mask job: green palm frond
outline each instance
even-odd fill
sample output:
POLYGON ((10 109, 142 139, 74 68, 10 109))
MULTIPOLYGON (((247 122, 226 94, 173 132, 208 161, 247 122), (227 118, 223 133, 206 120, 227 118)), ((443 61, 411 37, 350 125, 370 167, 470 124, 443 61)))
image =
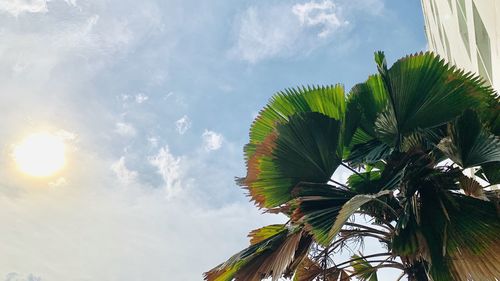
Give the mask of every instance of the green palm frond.
POLYGON ((350 153, 345 161, 350 163, 351 165, 356 166, 362 164, 373 164, 381 160, 386 158, 393 152, 393 148, 386 144, 376 139, 374 139, 367 142, 358 144, 351 149, 350 153))
MULTIPOLYGON (((354 129, 358 128, 375 139, 376 135, 374 129, 374 124, 379 114, 387 107, 388 99, 388 95, 386 91, 380 75, 371 75, 366 82, 355 85, 349 93, 347 103, 346 122, 346 128, 350 128, 351 133, 350 135, 354 134, 354 129)), ((347 140, 346 145, 350 143, 350 139, 347 140)))
POLYGON ((286 231, 287 230, 286 225, 282 224, 275 224, 273 225, 269 225, 252 231, 247 235, 250 239, 250 245, 254 245, 263 241, 271 237, 286 231))
POLYGON ((350 258, 354 261, 351 261, 351 266, 354 270, 354 274, 358 279, 360 281, 378 281, 377 274, 377 268, 372 266, 367 260, 358 255, 354 255, 350 258))
POLYGON ((346 110, 344 89, 342 85, 338 85, 322 87, 305 87, 294 89, 290 89, 280 92, 273 96, 267 105, 261 110, 250 128, 250 141, 245 150, 245 157, 249 159, 254 151, 255 146, 261 143, 275 130, 277 125, 282 123, 286 123, 290 117, 298 113, 317 112, 338 120, 343 120, 345 115, 346 110))
MULTIPOLYGON (((406 227, 399 230, 397 235, 393 239, 393 248, 396 254, 427 261, 428 265, 427 270, 433 281, 460 280, 495 280, 495 276, 500 276, 500 239, 498 235, 500 231, 500 222, 495 205, 491 202, 436 189, 432 187, 421 189, 419 205, 406 227)), ((412 214, 411 210, 406 212, 412 214)))
POLYGON ((483 129, 477 114, 471 110, 467 110, 449 126, 449 137, 442 140, 438 146, 441 150, 446 155, 455 162, 465 168, 481 165, 481 164, 500 161, 500 138, 490 133, 483 129))
POLYGON ((304 186, 299 188, 305 190, 300 192, 296 203, 297 207, 292 216, 292 219, 297 222, 302 222, 306 224, 310 230, 318 244, 326 246, 332 241, 342 228, 347 220, 363 205, 373 200, 379 200, 377 198, 388 194, 392 191, 383 191, 374 195, 366 195, 362 194, 358 195, 349 191, 325 185, 324 187, 304 186))
MULTIPOLYGON (((408 135, 417 129, 432 128, 450 121, 461 114, 465 109, 481 105, 482 97, 492 96, 494 92, 490 87, 485 85, 483 80, 474 74, 465 72, 447 64, 433 53, 428 52, 408 56, 399 60, 388 70, 385 64, 379 64, 379 70, 390 98, 390 107, 383 114, 379 115, 374 127, 383 140, 392 140, 392 144, 399 145, 402 136, 408 135)), ((384 61, 383 54, 379 53, 377 61, 384 61)))
POLYGON ((372 171, 362 172, 357 174, 353 174, 348 178, 347 182, 350 189, 357 193, 362 194, 371 194, 379 192, 382 188, 381 183, 381 171, 372 171))
POLYGON ((486 163, 481 165, 481 167, 476 174, 486 181, 491 185, 500 184, 500 162, 489 162, 491 163, 486 163))
POLYGON ((231 257, 230 259, 204 274, 204 280, 209 281, 230 281, 234 279, 239 280, 259 280, 271 277, 273 281, 277 280, 288 270, 295 270, 295 268, 289 269, 292 264, 299 264, 296 260, 302 260, 307 252, 312 241, 309 235, 302 231, 302 229, 291 229, 284 226, 279 231, 275 231, 280 227, 276 225, 271 226, 252 231, 250 235, 254 237, 258 232, 259 235, 266 234, 259 237, 259 241, 253 240, 254 243, 245 249, 231 257), (264 239, 265 235, 269 236, 264 239))
POLYGON ((341 161, 341 146, 340 142, 341 122, 319 113, 310 112, 291 116, 287 122, 277 126, 276 130, 265 139, 248 161, 247 166, 247 176, 239 182, 248 189, 251 197, 258 206, 268 208, 276 207, 287 202, 293 198, 291 191, 298 184, 302 182, 327 183, 341 161))
MULTIPOLYGON (((385 190, 373 195, 361 194, 357 195, 352 198, 347 202, 343 205, 338 214, 335 218, 335 220, 328 233, 327 239, 328 243, 338 234, 348 219, 358 210, 367 203, 375 200, 379 200, 378 197, 387 196, 393 192, 389 190, 385 190)), ((386 206, 390 208, 392 207, 386 206)))
POLYGON ((297 194, 297 198, 294 203, 296 207, 292 215, 292 220, 296 223, 304 223, 308 226, 308 230, 312 233, 315 239, 319 244, 326 245, 330 242, 329 232, 343 205, 351 199, 356 194, 351 191, 328 185, 314 185, 302 184, 293 191, 297 194))
POLYGON ((500 183, 500 103, 492 88, 476 75, 457 69, 430 52, 416 54, 401 58, 389 68, 382 52, 374 54, 379 74, 372 75, 364 82, 354 86, 346 97, 342 86, 312 87, 286 90, 275 95, 257 117, 251 127, 249 143, 244 148, 247 167, 246 177, 239 180, 239 184, 248 190, 251 200, 266 212, 285 214, 289 220, 285 225, 270 225, 250 232, 250 246, 204 275, 206 281, 258 281, 264 279, 292 278, 296 281, 346 281, 350 280, 377 281, 376 270, 385 267, 399 268, 411 280, 440 281, 494 281, 500 274, 500 194, 493 185, 500 183), (361 240, 365 237, 375 238, 388 249, 387 259, 374 260, 362 254, 342 263, 332 263, 331 254, 350 246, 348 242, 361 240), (353 173, 344 181, 332 178, 340 165, 353 173), (357 212, 369 217, 371 226, 349 221, 357 212), (476 176, 487 182, 465 175, 465 169, 474 167, 476 176))

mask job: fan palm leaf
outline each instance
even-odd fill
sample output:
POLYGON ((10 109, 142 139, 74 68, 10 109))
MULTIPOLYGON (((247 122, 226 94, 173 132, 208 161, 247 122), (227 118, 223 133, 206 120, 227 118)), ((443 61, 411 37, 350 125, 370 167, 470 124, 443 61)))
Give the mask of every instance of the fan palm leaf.
POLYGON ((251 197, 259 207, 271 208, 276 207, 287 202, 293 198, 291 191, 298 184, 302 182, 327 183, 334 172, 341 162, 340 145, 341 122, 320 113, 310 112, 292 115, 287 122, 277 125, 275 131, 269 135, 258 147, 247 163, 247 176, 239 182, 248 189, 251 197))
POLYGON ((418 129, 432 128, 450 121, 461 114, 466 109, 479 106, 485 97, 493 96, 494 92, 479 76, 465 72, 447 64, 433 53, 429 52, 408 56, 397 61, 391 68, 387 68, 384 53, 378 52, 375 57, 390 100, 390 106, 377 119, 375 123, 375 129, 383 140, 398 147, 401 141, 402 136, 407 135, 418 129))
POLYGON ((500 162, 500 138, 486 131, 482 126, 478 116, 473 110, 467 110, 452 123, 449 124, 449 138, 444 138, 438 146, 445 155, 464 168, 474 167, 485 163, 496 162, 500 162))

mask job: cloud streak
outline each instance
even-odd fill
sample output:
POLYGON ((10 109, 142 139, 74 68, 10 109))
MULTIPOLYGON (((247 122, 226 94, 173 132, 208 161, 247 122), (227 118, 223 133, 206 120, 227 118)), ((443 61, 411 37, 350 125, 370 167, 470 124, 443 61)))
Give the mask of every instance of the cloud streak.
POLYGON ((149 157, 150 164, 156 168, 158 174, 160 174, 163 180, 166 194, 167 197, 171 197, 179 193, 182 189, 183 183, 182 179, 181 158, 179 157, 175 157, 170 151, 169 146, 165 146, 160 149, 156 155, 149 157))
POLYGON ((136 130, 132 124, 123 122, 117 122, 115 125, 115 132, 120 135, 126 137, 132 137, 136 135, 136 130))
POLYGON ((299 4, 280 4, 261 6, 251 6, 236 20, 237 36, 235 45, 230 52, 232 56, 250 63, 255 63, 267 59, 294 56, 302 53, 306 54, 329 41, 334 34, 347 26, 348 22, 344 20, 339 8, 331 0, 320 2, 312 1, 299 4))
POLYGON ((16 17, 24 13, 44 13, 48 12, 47 4, 47 0, 0 0, 0 11, 6 12, 11 14, 11 15, 16 17))
POLYGON ((313 27, 319 27, 322 29, 318 34, 319 37, 327 37, 336 30, 343 26, 348 24, 348 22, 344 20, 340 19, 336 5, 331 1, 327 0, 322 2, 317 2, 313 1, 302 4, 296 4, 292 7, 292 11, 298 18, 301 24, 306 26, 313 27))
POLYGON ((82 186, 74 183, 65 188, 46 191, 42 194, 30 193, 16 199, 0 196, 3 211, 0 215, 4 240, 10 242, 0 244, 0 272, 3 276, 13 270, 19 273, 10 275, 8 281, 63 280, 81 281, 100 280, 170 280, 174 276, 176 280, 199 280, 202 273, 247 244, 245 237, 249 230, 263 224, 275 222, 269 217, 263 217, 253 206, 232 204, 215 209, 201 207, 205 204, 187 194, 174 200, 165 197, 162 190, 152 190, 141 187, 125 189, 105 187, 101 177, 90 186, 82 186))

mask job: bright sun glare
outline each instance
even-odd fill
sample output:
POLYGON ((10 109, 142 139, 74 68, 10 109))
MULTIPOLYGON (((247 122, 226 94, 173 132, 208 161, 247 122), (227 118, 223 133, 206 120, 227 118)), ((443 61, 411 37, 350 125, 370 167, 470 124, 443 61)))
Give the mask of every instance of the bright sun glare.
POLYGON ((29 175, 37 177, 47 177, 53 175, 63 167, 65 163, 65 146, 63 141, 60 137, 46 133, 40 133, 36 134, 33 134, 25 138, 22 142, 15 146, 13 156, 17 165, 21 171, 29 175))

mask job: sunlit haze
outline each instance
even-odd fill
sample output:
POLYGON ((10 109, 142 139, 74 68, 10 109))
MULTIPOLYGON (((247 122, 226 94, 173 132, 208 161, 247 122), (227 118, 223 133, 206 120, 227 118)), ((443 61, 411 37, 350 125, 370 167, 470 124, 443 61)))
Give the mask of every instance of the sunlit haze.
MULTIPOLYGON (((291 87, 344 83, 347 90, 377 71, 373 58, 374 50, 385 50, 389 64, 407 54, 424 50, 426 45, 420 1, 380 0, 255 0, 249 1, 146 0, 0 0, 0 230, 0 281, 130 281, 153 280, 202 281, 202 274, 248 245, 247 233, 268 224, 285 223, 286 217, 263 213, 250 202, 246 191, 237 186, 234 179, 246 175, 243 147, 248 141, 249 128, 254 118, 274 93, 291 87)), ((380 280, 396 280, 397 275, 382 272, 380 280)), ((337 180, 345 180, 346 174, 339 171, 337 180)))
POLYGON ((25 174, 36 177, 47 177, 52 175, 59 171, 65 165, 65 146, 63 141, 60 137, 46 133, 36 133, 28 136, 15 146, 13 156, 18 168, 25 174))

